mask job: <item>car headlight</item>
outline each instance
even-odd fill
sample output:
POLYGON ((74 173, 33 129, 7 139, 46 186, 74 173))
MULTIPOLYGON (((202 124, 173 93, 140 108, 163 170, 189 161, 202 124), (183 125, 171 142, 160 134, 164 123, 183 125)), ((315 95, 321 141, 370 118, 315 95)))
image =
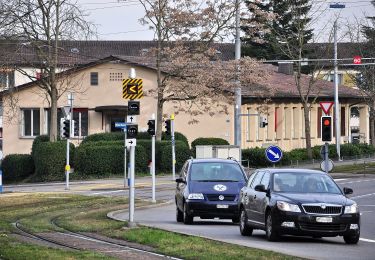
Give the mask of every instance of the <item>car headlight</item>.
POLYGON ((188 195, 188 199, 197 200, 203 200, 204 198, 204 197, 202 193, 192 193, 188 195))
POLYGON ((293 204, 282 201, 277 201, 277 205, 278 209, 282 211, 297 212, 301 212, 301 211, 298 205, 293 204))
POLYGON ((344 214, 358 213, 358 206, 355 202, 354 204, 347 206, 345 206, 344 214))

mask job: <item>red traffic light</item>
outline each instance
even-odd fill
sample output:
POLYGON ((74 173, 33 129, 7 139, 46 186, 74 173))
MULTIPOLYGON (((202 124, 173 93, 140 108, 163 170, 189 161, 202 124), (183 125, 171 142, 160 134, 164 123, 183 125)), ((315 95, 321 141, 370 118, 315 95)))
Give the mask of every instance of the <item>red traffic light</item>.
POLYGON ((362 57, 360 56, 354 56, 353 59, 353 63, 356 64, 361 64, 362 62, 362 57))
POLYGON ((325 126, 329 126, 331 124, 331 120, 327 119, 326 118, 323 122, 324 127, 325 126))

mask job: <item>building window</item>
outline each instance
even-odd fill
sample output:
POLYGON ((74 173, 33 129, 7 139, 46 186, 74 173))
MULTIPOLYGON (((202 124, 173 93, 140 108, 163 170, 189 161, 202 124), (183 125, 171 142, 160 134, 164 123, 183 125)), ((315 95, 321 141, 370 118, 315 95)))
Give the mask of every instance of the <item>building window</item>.
POLYGON ((0 70, 0 89, 7 89, 11 88, 15 86, 15 78, 14 71, 12 70, 0 70))
POLYGON ((91 72, 90 75, 90 84, 93 86, 97 86, 98 84, 98 72, 91 72))
MULTIPOLYGON (((324 75, 323 79, 331 82, 334 82, 334 74, 332 73, 330 74, 328 74, 324 75)), ((343 80, 344 77, 343 76, 345 75, 341 74, 337 74, 338 80, 338 84, 340 85, 344 83, 343 80)))
POLYGON ((110 81, 121 81, 123 80, 123 76, 122 72, 110 72, 109 77, 110 81))
POLYGON ((40 110, 38 109, 22 109, 22 136, 25 137, 32 137, 39 136, 40 134, 40 110))

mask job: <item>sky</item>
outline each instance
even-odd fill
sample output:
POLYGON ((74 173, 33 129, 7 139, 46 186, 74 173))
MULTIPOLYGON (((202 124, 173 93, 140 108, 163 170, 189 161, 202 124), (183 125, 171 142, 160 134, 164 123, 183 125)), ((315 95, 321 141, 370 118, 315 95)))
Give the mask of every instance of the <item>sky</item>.
MULTIPOLYGON (((138 0, 78 0, 78 4, 89 14, 88 20, 96 24, 98 33, 98 40, 152 40, 154 35, 152 31, 139 23, 139 19, 144 16, 144 11, 143 7, 138 0)), ((337 1, 317 0, 311 0, 314 6, 313 11, 314 20, 312 24, 315 30, 314 32, 316 36, 315 41, 327 41, 332 30, 333 21, 339 16, 338 24, 339 26, 338 34, 341 41, 349 41, 346 35, 348 22, 353 23, 357 20, 364 19, 365 16, 375 16, 375 10, 369 0, 343 0, 338 2, 345 4, 345 9, 330 9, 328 5, 337 1)))

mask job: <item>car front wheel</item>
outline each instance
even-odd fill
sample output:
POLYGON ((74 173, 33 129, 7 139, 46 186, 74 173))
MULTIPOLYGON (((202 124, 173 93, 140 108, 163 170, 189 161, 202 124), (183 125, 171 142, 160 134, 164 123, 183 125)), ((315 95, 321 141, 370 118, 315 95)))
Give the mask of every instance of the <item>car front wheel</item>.
POLYGON ((250 227, 247 222, 248 222, 248 220, 247 215, 244 209, 242 207, 240 214, 240 231, 241 235, 245 236, 249 236, 252 235, 253 230, 254 229, 250 227))
POLYGON ((266 236, 269 241, 278 241, 279 237, 279 233, 278 233, 276 228, 275 227, 274 219, 273 218, 271 212, 269 212, 266 217, 266 236))
POLYGON ((359 241, 360 235, 358 234, 356 235, 344 235, 343 237, 346 244, 357 244, 359 241))
POLYGON ((192 224, 193 222, 193 216, 191 216, 188 212, 186 203, 184 203, 183 206, 183 220, 184 224, 192 224))
POLYGON ((176 221, 179 222, 183 222, 183 212, 179 209, 177 205, 176 206, 176 221))

